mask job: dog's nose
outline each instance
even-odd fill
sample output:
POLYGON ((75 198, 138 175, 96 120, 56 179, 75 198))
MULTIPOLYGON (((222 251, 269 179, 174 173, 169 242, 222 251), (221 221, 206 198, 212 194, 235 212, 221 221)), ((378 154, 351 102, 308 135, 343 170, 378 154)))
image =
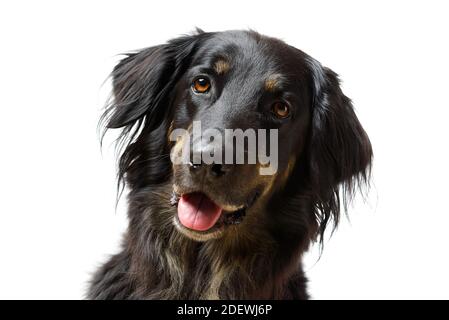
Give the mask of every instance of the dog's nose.
POLYGON ((226 172, 221 164, 213 164, 210 166, 210 170, 211 174, 218 177, 224 175, 226 172))
POLYGON ((224 175, 228 170, 229 172, 229 168, 224 168, 226 167, 221 164, 207 164, 203 163, 197 164, 189 163, 190 171, 193 173, 198 173, 198 172, 206 170, 211 175, 216 177, 220 177, 224 175))
MULTIPOLYGON (((224 175, 231 170, 232 165, 217 163, 217 159, 214 159, 215 150, 213 143, 204 144, 199 142, 193 144, 193 146, 190 151, 190 157, 191 161, 189 164, 189 168, 191 173, 197 175, 201 173, 209 175, 215 177, 220 177, 224 175), (212 158, 205 158, 206 154, 212 158)), ((223 159, 220 160, 223 161, 223 159)))

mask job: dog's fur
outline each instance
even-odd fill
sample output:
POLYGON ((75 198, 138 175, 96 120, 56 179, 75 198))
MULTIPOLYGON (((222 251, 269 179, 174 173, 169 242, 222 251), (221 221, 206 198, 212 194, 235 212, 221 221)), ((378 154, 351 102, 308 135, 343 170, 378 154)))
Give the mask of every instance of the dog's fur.
POLYGON ((195 34, 174 39, 167 43, 128 54, 113 70, 113 100, 102 119, 107 128, 121 128, 124 148, 119 161, 119 181, 129 188, 129 225, 121 251, 100 268, 91 283, 87 298, 101 299, 308 299, 301 258, 311 243, 321 239, 328 223, 337 224, 346 199, 368 182, 372 153, 371 143, 356 116, 350 101, 341 91, 337 75, 303 52, 280 41, 251 31, 234 31, 207 33, 200 30, 195 34), (188 128, 195 119, 215 128, 279 128, 279 170, 274 176, 261 178, 247 164, 233 169, 237 173, 215 180, 209 179, 200 186, 184 166, 174 167, 169 156, 173 143, 167 138, 173 128, 188 128), (176 208, 170 204, 174 188, 193 188, 193 184, 219 203, 242 203, 257 191, 259 198, 250 206, 241 224, 229 226, 222 233, 212 234, 190 231, 176 224, 176 208), (206 72, 212 79, 213 88, 207 97, 192 94, 190 85, 197 72, 206 72), (284 120, 274 119, 267 108, 274 100, 290 98, 292 116, 284 120))

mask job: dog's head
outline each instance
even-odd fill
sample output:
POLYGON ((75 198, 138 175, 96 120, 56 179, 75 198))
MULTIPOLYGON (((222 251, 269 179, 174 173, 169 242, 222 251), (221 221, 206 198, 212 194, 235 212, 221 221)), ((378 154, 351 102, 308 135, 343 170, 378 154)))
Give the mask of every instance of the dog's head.
POLYGON ((332 215, 337 222, 340 209, 339 189, 350 193, 356 183, 366 178, 372 155, 370 142, 355 114, 350 101, 341 91, 337 75, 301 51, 275 39, 263 36, 251 31, 232 31, 216 33, 199 33, 175 39, 166 44, 146 49, 130 54, 117 65, 113 72, 113 103, 104 115, 108 128, 123 128, 123 136, 128 137, 128 142, 120 159, 119 174, 134 192, 169 185, 173 193, 171 219, 178 230, 189 237, 198 240, 214 239, 230 232, 238 232, 245 224, 247 229, 259 221, 273 225, 281 223, 294 225, 295 213, 297 221, 307 221, 309 237, 322 232, 332 215))

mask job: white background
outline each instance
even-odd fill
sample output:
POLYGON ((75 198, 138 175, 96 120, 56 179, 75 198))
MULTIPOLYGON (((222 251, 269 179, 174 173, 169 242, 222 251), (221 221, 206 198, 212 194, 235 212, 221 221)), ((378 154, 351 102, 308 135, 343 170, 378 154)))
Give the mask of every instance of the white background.
POLYGON ((0 155, 0 298, 82 298, 89 275, 110 254, 116 252, 126 224, 124 200, 115 212, 115 174, 113 149, 108 142, 101 155, 96 127, 100 112, 109 90, 109 83, 102 85, 122 52, 162 43, 171 38, 192 31, 196 25, 208 31, 249 28, 280 38, 308 53, 341 75, 344 90, 353 100, 359 117, 371 139, 375 154, 373 187, 366 203, 358 199, 334 236, 326 243, 320 261, 316 248, 305 258, 312 297, 318 299, 449 298, 449 271, 448 153, 449 25, 447 1, 290 1, 168 1, 2 1, 0 5, 0 155))

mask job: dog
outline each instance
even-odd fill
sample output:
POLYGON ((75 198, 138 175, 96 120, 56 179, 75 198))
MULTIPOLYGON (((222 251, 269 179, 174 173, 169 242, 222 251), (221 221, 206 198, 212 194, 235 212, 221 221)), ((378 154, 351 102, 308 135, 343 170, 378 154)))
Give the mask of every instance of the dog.
MULTIPOLYGON (((129 225, 120 252, 109 259, 95 274, 88 289, 87 298, 94 299, 308 299, 307 283, 302 264, 302 257, 312 243, 321 242, 327 226, 336 227, 341 212, 354 194, 368 185, 373 154, 370 141, 355 113, 350 99, 342 93, 337 74, 303 52, 277 39, 251 31, 205 32, 199 29, 192 34, 176 38, 164 44, 128 53, 112 71, 112 99, 101 119, 105 129, 119 129, 122 148, 118 163, 118 182, 121 187, 127 187, 129 225), (190 145, 194 122, 199 122, 203 129, 214 129, 219 132, 229 129, 276 130, 278 154, 275 173, 261 175, 261 169, 268 166, 258 160, 254 163, 189 162, 174 164, 172 155, 190 145), (177 129, 182 129, 188 134, 171 139, 171 134, 177 129)), ((207 141, 191 148, 190 152, 210 152, 207 141)))

